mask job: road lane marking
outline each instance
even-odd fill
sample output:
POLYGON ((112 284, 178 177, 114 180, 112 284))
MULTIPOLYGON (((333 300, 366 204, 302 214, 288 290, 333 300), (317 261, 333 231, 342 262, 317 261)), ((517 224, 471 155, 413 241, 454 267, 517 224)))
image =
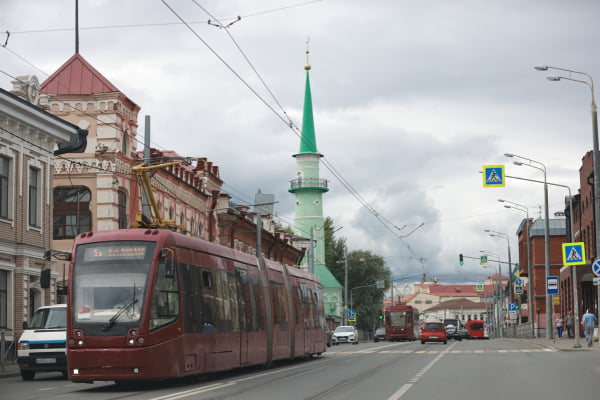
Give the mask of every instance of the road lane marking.
POLYGON ((223 388, 234 385, 234 383, 219 383, 205 386, 200 388, 179 392, 174 393, 162 396, 149 399, 150 400, 175 400, 186 397, 206 392, 223 388))
MULTIPOLYGON (((398 400, 406 394, 410 388, 422 378, 427 372, 431 368, 446 354, 446 352, 442 352, 422 369, 418 372, 409 380, 407 384, 405 384, 396 391, 392 396, 387 399, 389 400, 398 400)), ((457 343, 453 343, 449 348, 450 351, 457 343)))

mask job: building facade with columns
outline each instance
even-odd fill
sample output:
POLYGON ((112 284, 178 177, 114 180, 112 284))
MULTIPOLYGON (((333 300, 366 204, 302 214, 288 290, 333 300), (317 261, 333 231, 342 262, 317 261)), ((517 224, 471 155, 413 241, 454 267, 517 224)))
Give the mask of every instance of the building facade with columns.
POLYGON ((11 342, 18 338, 23 321, 27 321, 38 307, 56 303, 59 297, 56 286, 49 284, 59 278, 55 271, 50 272, 51 265, 44 257, 46 250, 51 247, 53 210, 52 194, 54 158, 62 153, 61 148, 79 152, 85 144, 86 131, 75 125, 56 117, 38 107, 39 98, 39 84, 35 76, 17 77, 21 97, 0 88, 0 331, 4 332, 5 339, 11 342), (83 142, 77 142, 83 136, 83 142))

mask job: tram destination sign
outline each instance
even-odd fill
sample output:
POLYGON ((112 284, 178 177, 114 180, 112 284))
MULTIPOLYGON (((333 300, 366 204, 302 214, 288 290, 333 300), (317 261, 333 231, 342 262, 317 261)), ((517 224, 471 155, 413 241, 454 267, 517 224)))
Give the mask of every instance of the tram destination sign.
POLYGON ((87 245, 83 246, 83 262, 95 262, 121 260, 127 261, 140 260, 144 260, 149 255, 151 255, 154 247, 153 244, 139 243, 117 243, 98 243, 91 245, 87 245))

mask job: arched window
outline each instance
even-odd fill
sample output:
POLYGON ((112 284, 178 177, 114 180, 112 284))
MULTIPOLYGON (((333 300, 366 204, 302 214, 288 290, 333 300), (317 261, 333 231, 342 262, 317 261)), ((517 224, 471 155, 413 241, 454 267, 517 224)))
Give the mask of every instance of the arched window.
POLYGON ((129 142, 128 139, 128 129, 124 129, 123 134, 123 136, 121 144, 121 150, 124 155, 129 156, 128 147, 129 142))
POLYGON ((53 228, 53 239, 65 239, 74 238, 77 234, 90 231, 91 229, 91 213, 90 208, 91 194, 90 190, 85 187, 59 187, 54 189, 53 197, 54 201, 53 228))

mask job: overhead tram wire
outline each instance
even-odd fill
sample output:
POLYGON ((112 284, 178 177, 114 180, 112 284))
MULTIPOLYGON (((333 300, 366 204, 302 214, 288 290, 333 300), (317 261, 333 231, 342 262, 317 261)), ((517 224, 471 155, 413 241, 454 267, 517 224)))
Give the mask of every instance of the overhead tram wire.
MULTIPOLYGON (((39 68, 29 61, 12 50, 5 46, 2 46, 16 57, 20 59, 48 78, 49 74, 39 68)), ((229 184, 224 184, 237 192, 238 196, 230 192, 233 198, 237 198, 243 202, 252 203, 249 196, 229 184)), ((106 172, 111 172, 123 177, 134 176, 132 173, 109 171, 97 166, 89 165, 85 164, 90 168, 106 172)), ((27 82, 20 81, 17 77, 0 69, 0 72, 14 80, 19 81, 24 85, 28 86, 27 82)), ((59 156, 58 158, 68 161, 72 164, 83 165, 82 162, 70 159, 64 156, 59 156)), ((261 80, 273 98, 285 114, 283 108, 279 103, 262 78, 261 80)), ((280 216, 276 216, 281 220, 287 224, 294 227, 298 230, 291 222, 286 220, 280 216)), ((52 99, 68 107, 72 107, 71 105, 60 100, 52 99)), ((90 115, 83 111, 84 114, 100 122, 95 116, 90 115)), ((160 186, 163 186, 164 191, 171 192, 159 182, 155 182, 160 186)), ((145 144, 136 137, 136 142, 143 146, 145 144)), ((163 148, 165 147, 155 143, 151 143, 158 148, 163 148)), ((5 131, 9 134, 15 136, 13 133, 2 128, 5 131)), ((308 236, 309 232, 302 232, 308 236)), ((119 128, 112 126, 114 130, 119 128)), ((253 68, 258 76, 259 73, 253 68)), ((238 46, 239 51, 243 50, 238 46)), ((250 63, 249 59, 245 57, 248 62, 250 63)), ((58 84, 64 87, 66 87, 60 83, 58 84)), ((52 153, 46 150, 48 149, 41 149, 40 149, 52 153)))
MULTIPOLYGON (((288 117, 288 121, 279 114, 271 105, 267 103, 265 99, 253 88, 199 35, 165 0, 161 0, 165 5, 214 55, 264 104, 282 121, 293 130, 296 135, 302 140, 302 136, 297 125, 293 123, 285 111, 281 111, 288 117)), ((323 164, 357 200, 383 224, 392 234, 398 238, 401 242, 409 251, 414 258, 419 259, 414 253, 409 244, 396 232, 391 228, 395 225, 369 205, 339 172, 327 161, 323 160, 323 164)), ((244 56, 256 73, 255 69, 244 54, 244 56)), ((233 41, 233 38, 228 31, 228 34, 233 41)), ((203 10, 208 13, 204 8, 198 5, 203 10)), ((236 46, 241 50, 236 42, 236 46)), ((264 82, 260 76, 259 77, 264 84, 264 82)), ((269 92, 274 97, 270 89, 269 92)), ((277 102, 278 105, 282 106, 277 102)))
MULTIPOLYGON (((236 71, 211 47, 189 26, 190 22, 185 21, 182 17, 175 12, 166 1, 162 0, 163 4, 199 39, 221 62, 225 64, 230 71, 243 82, 246 87, 256 96, 283 122, 294 131, 295 134, 302 140, 300 130, 289 117, 270 89, 268 87, 248 58, 229 32, 227 32, 238 49, 243 55, 283 113, 287 118, 287 120, 276 112, 236 71)), ((410 247, 401 236, 396 233, 392 228, 396 226, 371 206, 333 166, 328 160, 322 159, 323 164, 361 204, 383 224, 386 229, 387 229, 403 243, 415 258, 418 258, 412 251, 410 247)), ((316 2, 321 0, 302 3, 297 5, 254 14, 252 16, 316 2)), ((11 50, 7 49, 16 56, 46 75, 44 72, 11 50)), ((0 71, 10 77, 16 79, 15 77, 3 71, 0 71)), ((42 32, 42 31, 19 32, 19 33, 42 32)), ((136 25, 127 25, 121 27, 132 27, 136 25)), ((143 144, 139 139, 135 138, 138 143, 143 144)), ((196 3, 201 8, 208 13, 203 7, 196 3)), ((147 24, 150 25, 162 25, 160 24, 147 24)), ((99 28, 111 28, 108 26, 99 28)), ((65 105, 69 106, 67 103, 61 102, 65 105)), ((81 28, 84 29, 94 29, 92 28, 81 28)), ((159 148, 163 146, 157 145, 159 148)), ((112 128, 117 129, 117 127, 112 128)))
MULTIPOLYGON (((79 30, 89 30, 112 29, 124 29, 146 27, 178 26, 183 24, 180 22, 166 22, 164 23, 153 23, 135 24, 113 25, 96 26, 84 27, 80 27, 79 30)), ((241 16, 241 18, 249 18, 286 10, 288 9, 295 8, 323 1, 324 0, 313 0, 286 6, 257 12, 241 16)), ((42 33, 61 32, 72 31, 74 28, 53 28, 51 29, 44 29, 21 31, 16 31, 8 32, 9 35, 22 34, 42 33)), ((188 21, 189 24, 207 24, 206 20, 202 21, 188 21)), ((221 21, 235 20, 239 17, 227 17, 225 18, 221 18, 221 21)))
POLYGON ((246 55, 245 53, 231 34, 229 29, 227 29, 231 24, 225 26, 215 17, 195 0, 191 0, 195 4, 209 16, 219 23, 220 27, 224 27, 227 34, 236 47, 240 52, 255 74, 276 103, 278 105, 281 112, 288 117, 288 126, 291 120, 284 109, 275 96, 255 67, 246 55))

